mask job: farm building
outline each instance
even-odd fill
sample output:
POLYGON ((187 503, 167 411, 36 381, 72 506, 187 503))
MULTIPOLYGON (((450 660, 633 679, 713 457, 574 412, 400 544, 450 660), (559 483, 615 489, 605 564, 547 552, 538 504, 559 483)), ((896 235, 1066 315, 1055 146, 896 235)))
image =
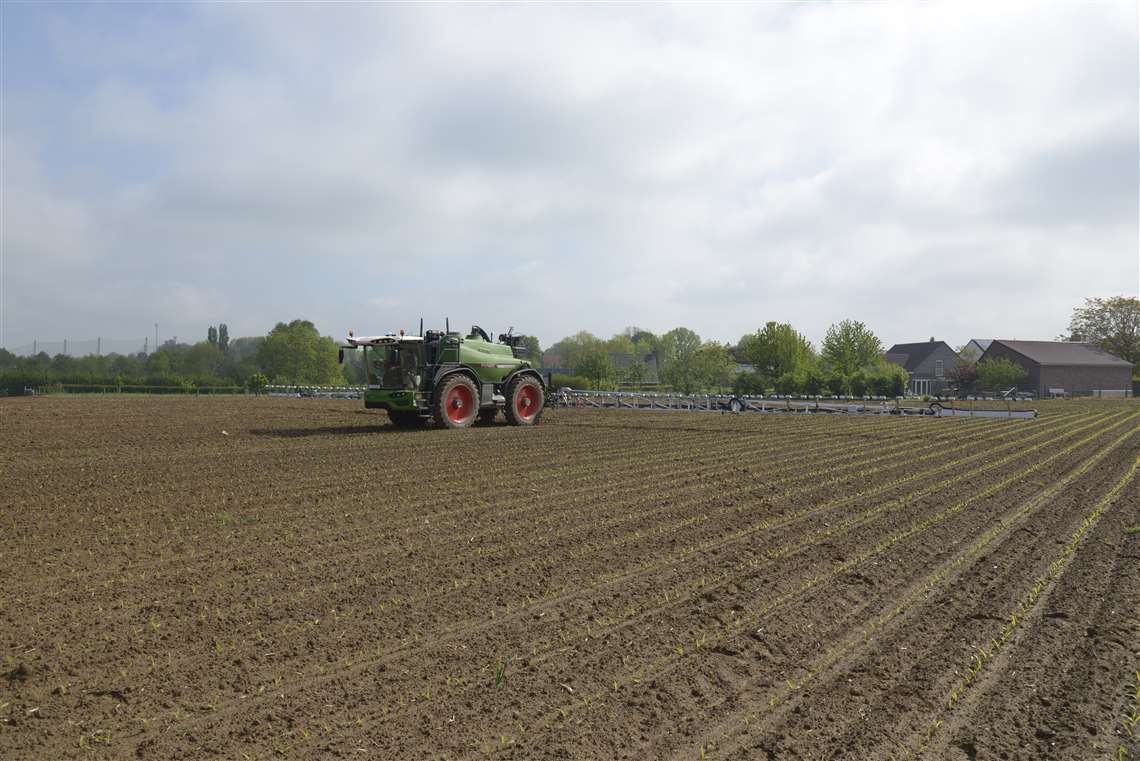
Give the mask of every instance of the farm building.
POLYGON ((945 342, 932 339, 926 342, 895 344, 885 354, 885 360, 902 367, 910 374, 908 389, 911 393, 936 395, 945 393, 948 387, 946 372, 955 366, 959 359, 958 354, 945 342))
POLYGON ((994 339, 979 361, 1003 357, 1025 368, 1027 375, 1020 390, 1033 392, 1040 397, 1063 396, 1092 396, 1096 395, 1121 396, 1131 395, 1132 364, 1106 352, 1093 344, 1070 342, 1005 340, 994 339))

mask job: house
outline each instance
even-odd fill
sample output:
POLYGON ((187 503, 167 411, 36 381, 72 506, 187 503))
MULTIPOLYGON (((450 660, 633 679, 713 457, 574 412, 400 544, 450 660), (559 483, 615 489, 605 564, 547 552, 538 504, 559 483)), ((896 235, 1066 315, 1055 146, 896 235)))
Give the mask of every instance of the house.
POLYGON ((977 362, 992 342, 992 339, 971 339, 962 349, 960 353, 961 359, 968 362, 977 362))
POLYGON ((886 361, 903 367, 910 375, 908 390, 914 394, 940 395, 947 393, 949 386, 946 372, 955 366, 959 360, 958 354, 946 343, 932 339, 927 342, 896 344, 888 349, 884 356, 886 361))
POLYGON ((1113 355, 1090 343, 1046 341, 1027 341, 994 339, 981 358, 980 362, 1001 357, 1020 365, 1026 370, 1026 377, 1019 389, 1031 392, 1042 398, 1059 395, 1070 396, 1090 396, 1094 395, 1131 396, 1132 364, 1113 355))

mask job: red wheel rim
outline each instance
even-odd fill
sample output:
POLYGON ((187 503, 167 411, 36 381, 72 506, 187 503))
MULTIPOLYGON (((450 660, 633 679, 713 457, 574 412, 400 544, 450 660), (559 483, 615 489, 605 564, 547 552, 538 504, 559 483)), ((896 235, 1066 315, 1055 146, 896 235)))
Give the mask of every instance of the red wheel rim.
POLYGON ((466 385, 457 385, 449 391, 446 400, 446 411, 451 422, 459 424, 468 420, 473 416, 475 411, 473 394, 466 385))
POLYGON ((531 385, 527 385, 518 389, 515 399, 516 412, 519 417, 525 420, 533 419, 539 410, 539 394, 538 389, 531 385))

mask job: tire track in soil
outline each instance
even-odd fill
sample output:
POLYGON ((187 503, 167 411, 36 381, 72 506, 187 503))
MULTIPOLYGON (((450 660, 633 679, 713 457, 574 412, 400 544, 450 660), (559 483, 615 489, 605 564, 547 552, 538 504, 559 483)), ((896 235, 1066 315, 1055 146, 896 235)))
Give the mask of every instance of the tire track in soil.
MULTIPOLYGON (((319 683, 323 685, 328 683, 331 679, 341 675, 338 671, 331 676, 322 677, 319 683)), ((355 673, 360 669, 360 664, 354 664, 352 668, 353 673, 355 673)), ((313 686, 310 682, 309 686, 313 686)))

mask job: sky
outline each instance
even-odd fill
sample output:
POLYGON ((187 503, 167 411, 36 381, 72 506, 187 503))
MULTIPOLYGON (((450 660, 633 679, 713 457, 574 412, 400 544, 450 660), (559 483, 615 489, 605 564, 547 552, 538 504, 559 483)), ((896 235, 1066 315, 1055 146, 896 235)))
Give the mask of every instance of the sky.
POLYGON ((479 5, 243 3, 161 4, 1 3, 2 14, 0 209, 0 344, 14 350, 38 340, 153 337, 203 340, 209 325, 225 322, 231 336, 262 335, 280 321, 308 318, 326 335, 367 334, 450 324, 534 334, 546 345, 582 329, 607 337, 633 325, 659 333, 684 325, 708 339, 733 342, 771 320, 788 322, 818 344, 830 324, 848 318, 864 321, 887 345, 936 337, 955 345, 978 338, 1053 339, 1086 296, 1137 295, 1140 285, 1140 60, 1134 2, 866 4, 479 5))

